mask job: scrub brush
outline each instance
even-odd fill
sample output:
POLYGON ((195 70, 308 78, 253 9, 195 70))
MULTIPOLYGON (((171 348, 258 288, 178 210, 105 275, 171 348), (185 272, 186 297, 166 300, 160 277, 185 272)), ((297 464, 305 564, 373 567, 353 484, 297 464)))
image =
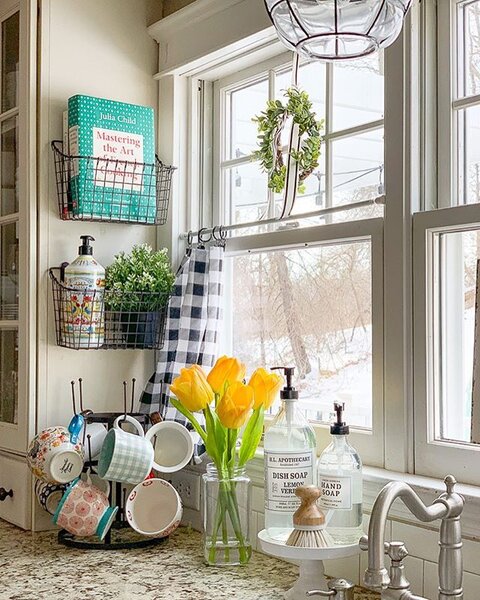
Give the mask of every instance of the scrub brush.
POLYGON ((293 521, 294 529, 287 540, 285 545, 306 548, 322 548, 329 547, 334 545, 334 540, 325 529, 326 525, 325 515, 318 507, 316 503, 321 494, 320 489, 313 485, 297 487, 295 491, 296 496, 300 498, 301 504, 293 516, 293 521))

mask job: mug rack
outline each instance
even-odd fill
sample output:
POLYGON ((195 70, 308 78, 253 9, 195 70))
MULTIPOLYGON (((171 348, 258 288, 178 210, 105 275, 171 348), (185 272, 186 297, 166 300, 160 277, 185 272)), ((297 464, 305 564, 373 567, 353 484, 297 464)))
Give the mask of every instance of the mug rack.
MULTIPOLYGON (((110 505, 119 507, 111 528, 107 533, 103 541, 77 537, 63 529, 58 532, 58 542, 63 545, 80 549, 109 550, 137 548, 142 548, 162 544, 168 540, 168 536, 161 538, 147 538, 141 536, 131 529, 125 517, 125 509, 127 494, 127 487, 119 482, 111 483, 109 495, 110 505)), ((108 430, 112 428, 115 420, 119 417, 130 415, 140 422, 144 430, 151 424, 157 423, 161 418, 157 412, 150 415, 139 413, 133 411, 136 378, 132 378, 130 410, 127 410, 127 382, 123 381, 123 396, 124 408, 123 412, 110 412, 96 413, 83 407, 83 380, 79 378, 80 413, 84 417, 85 423, 83 430, 83 442, 87 457, 84 465, 83 474, 87 472, 98 465, 98 460, 94 460, 91 453, 90 435, 86 435, 86 425, 92 423, 100 423, 106 425, 108 430)), ((76 416, 77 410, 75 392, 75 381, 71 381, 73 410, 76 416)))

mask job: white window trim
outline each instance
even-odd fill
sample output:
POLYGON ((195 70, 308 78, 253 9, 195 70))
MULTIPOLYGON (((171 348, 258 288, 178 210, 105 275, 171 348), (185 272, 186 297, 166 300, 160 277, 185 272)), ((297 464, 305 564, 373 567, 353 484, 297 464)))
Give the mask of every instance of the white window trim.
POLYGON ((436 295, 437 287, 435 235, 439 232, 466 231, 480 227, 478 205, 466 205, 447 209, 424 212, 414 215, 414 252, 416 264, 414 285, 415 293, 415 375, 416 418, 415 439, 417 473, 441 476, 440 470, 455 472, 462 482, 478 485, 478 466, 480 446, 435 440, 434 420, 436 412, 436 394, 438 394, 438 370, 435 366, 437 352, 435 334, 438 329, 438 316, 436 295), (458 475, 461 467, 463 475, 458 475))

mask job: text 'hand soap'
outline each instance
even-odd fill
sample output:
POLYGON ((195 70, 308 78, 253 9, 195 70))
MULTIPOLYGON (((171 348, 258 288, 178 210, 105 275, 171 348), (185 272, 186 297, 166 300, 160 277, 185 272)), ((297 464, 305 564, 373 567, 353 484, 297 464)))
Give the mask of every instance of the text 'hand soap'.
POLYGON ((318 486, 322 492, 319 502, 320 507, 325 511, 334 510, 326 528, 338 545, 356 544, 363 534, 362 527, 362 462, 357 452, 348 442, 349 427, 343 419, 344 404, 335 403, 336 421, 331 425, 330 432, 332 436, 332 441, 323 452, 318 460, 317 473, 318 486))

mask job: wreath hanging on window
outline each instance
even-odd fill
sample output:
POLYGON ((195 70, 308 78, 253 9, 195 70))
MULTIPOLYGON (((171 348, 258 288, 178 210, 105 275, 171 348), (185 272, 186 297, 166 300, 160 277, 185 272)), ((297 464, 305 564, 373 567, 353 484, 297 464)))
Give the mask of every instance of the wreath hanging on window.
POLYGON ((285 187, 289 155, 298 164, 298 185, 297 190, 300 194, 305 190, 304 182, 307 177, 312 174, 319 164, 320 150, 322 139, 321 132, 325 120, 318 120, 312 109, 312 103, 307 93, 295 87, 291 87, 285 91, 286 104, 280 100, 269 100, 265 111, 252 119, 257 123, 259 149, 253 153, 252 159, 260 162, 263 171, 268 172, 268 187, 278 194, 282 192, 285 187), (298 125, 300 141, 299 150, 288 148, 285 157, 281 141, 282 133, 289 118, 298 125))

